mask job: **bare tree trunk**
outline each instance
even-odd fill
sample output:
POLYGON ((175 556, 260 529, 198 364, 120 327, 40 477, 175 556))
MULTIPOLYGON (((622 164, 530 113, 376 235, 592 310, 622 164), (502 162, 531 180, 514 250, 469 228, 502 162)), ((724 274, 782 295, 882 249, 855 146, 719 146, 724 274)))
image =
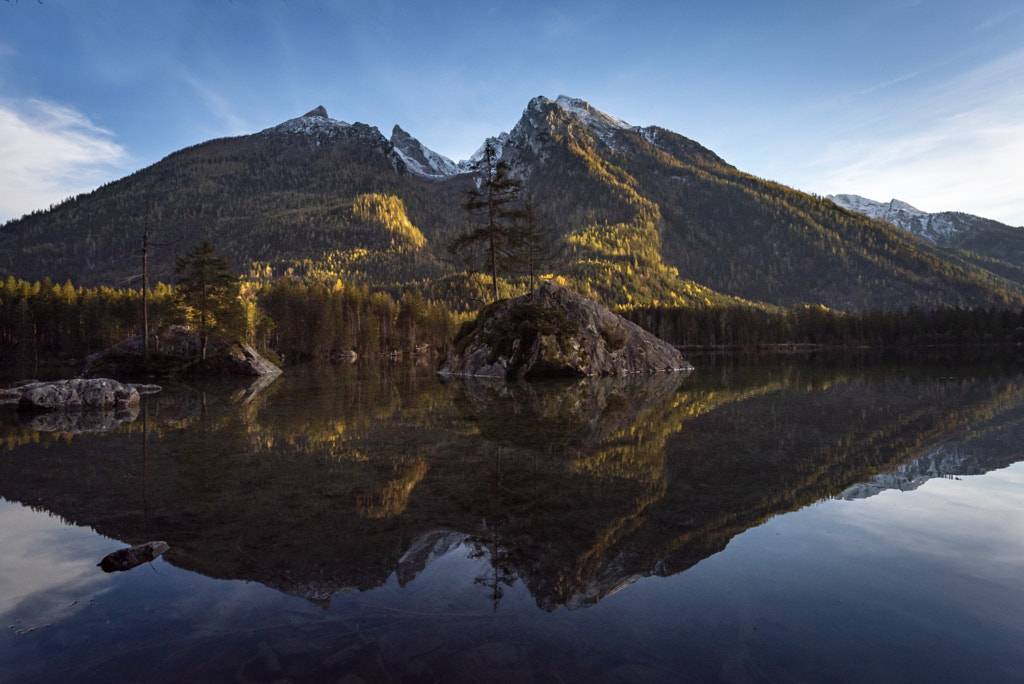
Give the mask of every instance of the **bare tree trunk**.
POLYGON ((143 274, 142 293, 143 315, 143 335, 144 357, 144 365, 148 370, 149 364, 149 347, 148 292, 149 288, 148 281, 148 257, 149 235, 149 215, 147 211, 145 223, 143 244, 142 249, 143 274))

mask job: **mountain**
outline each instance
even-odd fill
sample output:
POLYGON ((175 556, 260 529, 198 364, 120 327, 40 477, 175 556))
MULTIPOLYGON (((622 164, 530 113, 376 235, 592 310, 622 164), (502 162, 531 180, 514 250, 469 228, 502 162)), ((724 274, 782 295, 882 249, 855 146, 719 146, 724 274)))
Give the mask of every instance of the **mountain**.
POLYGON ((1015 243, 1016 251, 1008 254, 1004 248, 997 253, 1020 262, 1024 256, 1024 226, 1016 227, 971 214, 955 211, 945 211, 931 214, 897 200, 878 202, 855 195, 830 195, 826 197, 845 209, 889 222, 934 245, 963 249, 970 249, 976 246, 990 245, 993 241, 1003 242, 1009 237, 1015 243), (998 239, 1004 235, 1004 241, 998 239))
MULTIPOLYGON (((954 213, 948 212, 937 214, 929 214, 897 199, 885 203, 850 194, 827 195, 827 197, 841 207, 860 213, 872 218, 886 221, 915 235, 931 243, 946 246, 953 242, 962 231, 953 221, 954 213)), ((978 217, 968 217, 974 220, 978 217)))
POLYGON ((451 160, 431 150, 423 145, 416 139, 396 125, 393 130, 392 136, 390 141, 395 151, 410 172, 423 177, 439 179, 455 175, 464 170, 451 160))
POLYGON ((895 199, 885 203, 850 194, 839 194, 826 196, 839 206, 875 219, 885 221, 919 238, 940 248, 952 259, 961 258, 1006 277, 1019 281, 1024 268, 1024 227, 1014 227, 989 219, 961 212, 948 211, 935 213, 924 212, 905 202, 895 199))
MULTIPOLYGON (((429 296, 455 303, 472 295, 473 279, 456 272, 445 246, 470 225, 462 202, 475 181, 473 169, 488 142, 523 181, 546 242, 546 269, 577 290, 611 306, 755 303, 758 307, 818 304, 843 310, 1024 305, 1024 269, 985 255, 923 242, 892 226, 846 209, 830 201, 743 173, 697 142, 663 128, 634 126, 577 98, 531 99, 514 128, 489 139, 472 158, 457 163, 429 149, 397 125, 388 139, 376 127, 332 119, 323 107, 255 134, 213 140, 183 149, 132 175, 0 227, 0 275, 85 285, 139 283, 141 242, 148 227, 150 281, 173 282, 175 259, 200 241, 209 240, 237 271, 261 278, 292 275, 394 288, 416 287, 429 296)), ((523 292, 525 277, 511 275, 502 292, 523 292)))

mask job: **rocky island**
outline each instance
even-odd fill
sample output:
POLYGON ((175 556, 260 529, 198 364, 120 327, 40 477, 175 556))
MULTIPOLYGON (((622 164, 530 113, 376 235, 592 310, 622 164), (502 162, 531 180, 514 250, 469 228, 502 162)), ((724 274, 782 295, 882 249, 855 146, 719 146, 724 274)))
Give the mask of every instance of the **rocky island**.
POLYGON ((496 302, 483 309, 474 321, 463 326, 437 372, 443 376, 484 377, 522 380, 545 378, 620 375, 644 373, 689 371, 693 368, 676 348, 596 303, 549 280, 532 293, 515 298, 496 302))
POLYGON ((182 326, 171 325, 150 334, 148 360, 145 354, 143 337, 139 335, 129 338, 89 360, 83 376, 88 377, 189 377, 206 376, 275 377, 281 373, 280 369, 247 344, 227 338, 213 337, 209 339, 205 359, 201 354, 201 341, 195 332, 182 326))

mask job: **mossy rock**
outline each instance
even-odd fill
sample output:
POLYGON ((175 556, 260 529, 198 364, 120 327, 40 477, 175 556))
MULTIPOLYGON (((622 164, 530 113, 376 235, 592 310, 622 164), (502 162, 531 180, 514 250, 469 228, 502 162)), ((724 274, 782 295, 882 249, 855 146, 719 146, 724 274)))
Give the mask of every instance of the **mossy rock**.
POLYGON ((453 375, 529 379, 553 377, 624 374, 692 370, 690 366, 676 349, 596 303, 554 283, 546 282, 536 292, 513 299, 497 301, 483 309, 474 321, 463 325, 439 371, 443 375, 453 375))

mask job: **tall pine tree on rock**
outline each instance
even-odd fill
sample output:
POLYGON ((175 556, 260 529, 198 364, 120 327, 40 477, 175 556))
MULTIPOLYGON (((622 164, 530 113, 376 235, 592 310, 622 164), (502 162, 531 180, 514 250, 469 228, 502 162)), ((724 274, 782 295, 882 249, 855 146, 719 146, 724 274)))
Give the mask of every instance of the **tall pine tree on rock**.
POLYGON ((481 268, 491 276, 492 300, 498 300, 498 272, 511 270, 517 259, 517 250, 523 245, 522 233, 529 213, 522 200, 523 182, 511 176, 511 170, 507 162, 499 158, 492 143, 488 142, 485 147, 483 158, 477 163, 478 185, 467 192, 464 207, 470 215, 470 229, 456 238, 448 246, 449 253, 462 260, 467 270, 472 273, 481 268))

